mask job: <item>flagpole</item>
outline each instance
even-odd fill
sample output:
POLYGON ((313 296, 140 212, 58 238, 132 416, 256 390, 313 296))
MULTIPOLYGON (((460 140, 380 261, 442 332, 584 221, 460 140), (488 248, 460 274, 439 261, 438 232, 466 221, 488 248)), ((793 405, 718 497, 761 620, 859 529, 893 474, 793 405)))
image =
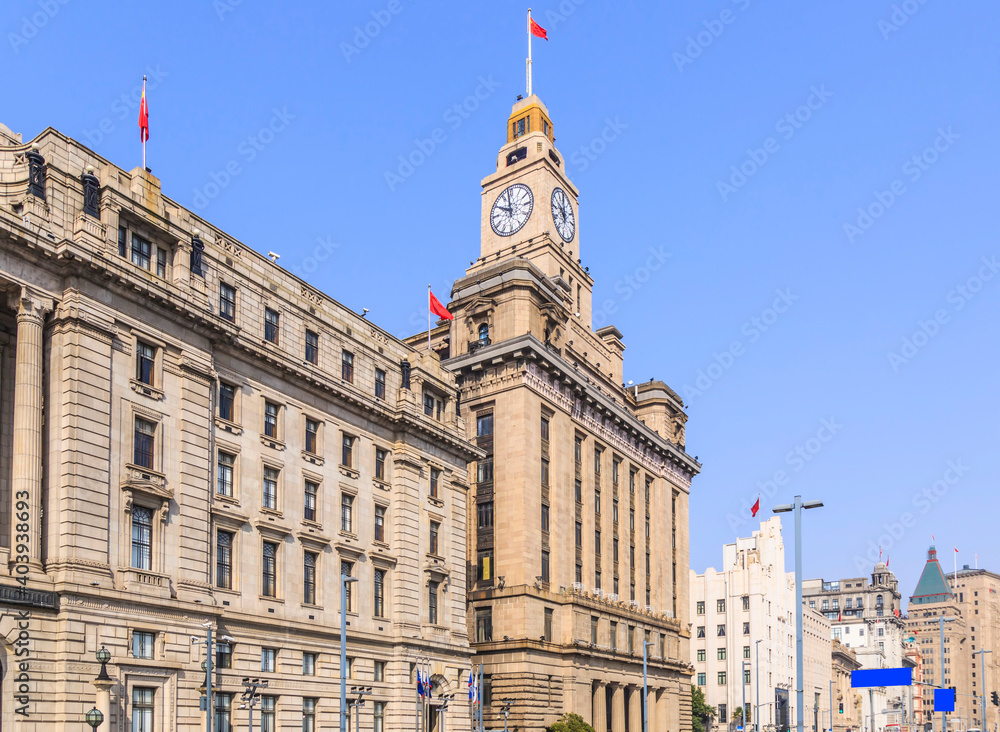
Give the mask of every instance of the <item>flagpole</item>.
POLYGON ((532 67, 531 38, 532 34, 531 29, 531 10, 529 7, 527 17, 528 49, 528 56, 526 64, 526 85, 527 97, 532 96, 532 67))
POLYGON ((431 349, 431 286, 432 285, 428 284, 428 299, 427 303, 428 311, 428 353, 430 353, 431 349))
MULTIPOLYGON (((142 150, 143 160, 143 169, 146 170, 146 134, 143 134, 142 150)), ((143 86, 142 97, 145 102, 146 82, 146 74, 143 77, 143 86)), ((148 101, 146 104, 148 105, 148 101)))

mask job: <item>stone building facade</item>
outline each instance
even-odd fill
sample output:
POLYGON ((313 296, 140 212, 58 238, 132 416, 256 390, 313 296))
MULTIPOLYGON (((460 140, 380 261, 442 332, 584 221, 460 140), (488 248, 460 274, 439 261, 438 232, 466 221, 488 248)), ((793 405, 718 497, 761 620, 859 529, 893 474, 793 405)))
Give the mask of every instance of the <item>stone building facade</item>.
POLYGON ((833 639, 831 648, 832 666, 832 679, 834 683, 834 692, 833 705, 834 709, 833 722, 833 732, 857 732, 861 727, 860 719, 861 711, 861 694, 851 686, 851 673, 861 668, 855 652, 850 648, 842 644, 839 640, 833 639))
MULTIPOLYGON (((470 507, 467 462, 482 454, 468 442, 454 378, 433 356, 417 352, 163 195, 158 180, 144 168, 127 172, 50 128, 29 144, 0 125, 0 285, 6 297, 0 315, 0 561, 10 574, 0 581, 3 728, 54 731, 83 729, 83 714, 95 704, 96 652, 104 646, 111 654, 104 730, 126 731, 151 719, 154 730, 204 730, 198 699, 205 684, 206 624, 216 632, 215 706, 218 732, 247 723, 239 701, 244 676, 268 680, 255 716, 282 729, 331 729, 339 723, 340 572, 349 573, 348 683, 373 687, 359 720, 362 730, 414 729, 414 661, 426 657, 437 693, 458 693, 471 659, 466 618, 466 520, 470 507)), ((457 724, 432 714, 428 730, 457 724)))
POLYGON ((968 624, 968 637, 966 642, 971 691, 977 698, 986 695, 986 719, 982 720, 981 703, 972 710, 974 725, 984 730, 995 730, 1000 728, 1000 707, 993 705, 991 699, 992 692, 1000 693, 1000 575, 994 572, 966 566, 947 576, 963 616, 968 624), (994 651, 983 655, 977 652, 983 649, 994 651))
MULTIPOLYGON (((632 387, 623 383, 623 336, 615 327, 591 328, 593 279, 581 259, 577 190, 567 175, 548 111, 536 95, 515 103, 495 168, 482 182, 481 253, 452 288, 449 310, 455 318, 431 329, 431 347, 457 376, 469 436, 485 454, 470 471, 468 620, 475 658, 485 672, 484 715, 487 728, 502 728, 501 700, 510 700, 508 727, 538 731, 565 712, 579 713, 600 732, 638 732, 642 727, 642 644, 649 642, 649 730, 677 732, 690 728, 688 505, 691 480, 701 467, 685 450, 683 401, 664 382, 652 381, 632 387)), ((415 347, 427 348, 427 332, 407 340, 415 347)))

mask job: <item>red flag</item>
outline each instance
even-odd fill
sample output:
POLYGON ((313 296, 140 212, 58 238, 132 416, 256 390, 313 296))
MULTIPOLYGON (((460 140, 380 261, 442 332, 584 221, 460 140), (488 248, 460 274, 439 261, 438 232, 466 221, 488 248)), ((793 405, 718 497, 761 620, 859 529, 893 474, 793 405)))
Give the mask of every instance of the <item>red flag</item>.
POLYGON ((954 550, 957 554, 959 550, 958 551, 957 547, 954 550))
POLYGON ((442 319, 450 320, 454 318, 454 317, 438 300, 433 294, 433 293, 429 291, 429 302, 430 312, 442 319))
POLYGON ((759 495, 757 500, 751 509, 752 513, 752 517, 756 516, 760 508, 760 499, 759 495))
POLYGON ((145 77, 144 75, 142 95, 141 98, 138 123, 140 128, 140 134, 141 142, 145 142, 149 139, 148 120, 148 109, 145 88, 145 77))
POLYGON ((529 19, 530 21, 530 30, 532 34, 545 40, 547 40, 547 31, 542 27, 536 23, 533 19, 529 19))
POLYGON ((841 622, 842 620, 842 613, 840 612, 838 612, 838 622, 841 622))

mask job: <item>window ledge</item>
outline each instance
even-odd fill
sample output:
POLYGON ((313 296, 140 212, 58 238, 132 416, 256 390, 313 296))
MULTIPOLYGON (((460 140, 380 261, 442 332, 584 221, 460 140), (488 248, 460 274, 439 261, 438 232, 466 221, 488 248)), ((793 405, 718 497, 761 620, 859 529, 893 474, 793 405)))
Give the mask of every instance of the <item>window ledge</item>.
POLYGON ((348 466, 342 464, 338 466, 339 472, 347 477, 357 479, 360 475, 359 471, 352 468, 348 466))
POLYGON ((266 434, 260 433, 260 439, 263 445, 282 451, 285 449, 285 443, 279 439, 268 437, 266 434))
POLYGON ((440 508, 444 506, 444 502, 441 498, 437 498, 432 496, 428 496, 428 501, 432 504, 440 508))
POLYGON ((325 460, 317 454, 302 450, 301 455, 303 459, 309 462, 318 466, 324 466, 325 460))
POLYGON ((146 384, 134 378, 130 380, 130 385, 133 391, 139 394, 158 400, 163 400, 165 395, 163 391, 151 385, 146 384))
POLYGON ((234 435, 240 435, 243 431, 242 426, 234 422, 231 422, 223 418, 216 416, 214 419, 215 426, 234 435))
POLYGON ((284 604, 284 599, 275 597, 260 595, 258 597, 260 601, 265 602, 269 602, 273 603, 284 604))
POLYGON ((214 495, 215 500, 216 500, 231 507, 240 507, 240 500, 234 496, 228 496, 224 494, 216 493, 214 495))
POLYGON ((373 485, 385 491, 391 491, 391 484, 383 479, 373 478, 373 485))
POLYGON ((338 533, 338 535, 347 539, 356 541, 358 539, 357 534, 350 531, 340 530, 338 533))

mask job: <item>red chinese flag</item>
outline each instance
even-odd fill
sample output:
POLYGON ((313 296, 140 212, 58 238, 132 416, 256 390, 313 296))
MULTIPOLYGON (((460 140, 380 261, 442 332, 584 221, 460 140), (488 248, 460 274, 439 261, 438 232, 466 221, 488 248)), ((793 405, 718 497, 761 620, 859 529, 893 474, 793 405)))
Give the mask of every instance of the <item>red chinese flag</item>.
POLYGON ((530 21, 530 30, 532 34, 545 40, 547 40, 547 31, 542 27, 536 23, 533 19, 529 19, 530 21))
POLYGON ((751 509, 752 513, 752 517, 756 516, 760 508, 760 499, 759 495, 757 500, 751 509))
POLYGON ((433 294, 433 293, 429 291, 429 302, 430 312, 442 319, 450 320, 454 318, 454 317, 438 300, 433 294))
POLYGON ((145 90, 145 79, 144 79, 142 95, 141 98, 138 123, 140 128, 140 134, 141 142, 145 142, 149 139, 148 118, 148 109, 145 90))

